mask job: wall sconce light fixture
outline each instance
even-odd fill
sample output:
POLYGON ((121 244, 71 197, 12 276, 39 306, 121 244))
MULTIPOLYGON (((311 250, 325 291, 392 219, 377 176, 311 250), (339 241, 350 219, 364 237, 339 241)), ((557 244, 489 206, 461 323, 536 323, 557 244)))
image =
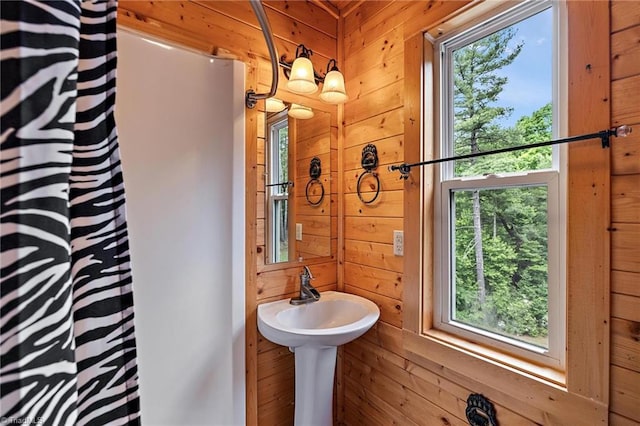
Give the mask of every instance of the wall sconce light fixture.
POLYGON ((331 59, 328 64, 327 69, 327 73, 324 78, 323 88, 320 97, 323 101, 332 104, 340 104, 346 102, 348 98, 345 87, 344 77, 337 67, 335 59, 331 59), (332 62, 334 66, 331 66, 332 62))
POLYGON ((293 118, 300 119, 308 119, 313 118, 314 114, 313 110, 309 107, 298 104, 293 103, 289 108, 288 115, 293 118))
POLYGON ((266 112, 278 112, 283 111, 286 107, 285 103, 281 100, 277 98, 273 97, 270 97, 265 100, 265 108, 266 112))
MULTIPOLYGON (((287 86, 288 89, 295 93, 304 94, 311 94, 316 92, 318 87, 315 80, 315 70, 313 69, 313 65, 309 58, 312 53, 313 52, 301 44, 296 48, 296 58, 290 66, 290 71, 289 75, 286 75, 288 79, 287 86)), ((281 63, 284 62, 284 55, 281 59, 281 63)))
POLYGON ((270 97, 265 100, 265 111, 275 113, 288 109, 287 113, 290 117, 298 119, 308 119, 313 118, 314 114, 313 110, 309 107, 295 103, 291 103, 285 102, 279 99, 274 97, 270 97))
POLYGON ((328 103, 337 104, 344 103, 348 98, 345 88, 344 78, 339 70, 335 59, 331 59, 327 66, 327 72, 324 76, 319 74, 315 71, 309 58, 313 52, 300 43, 296 50, 296 58, 292 63, 287 62, 284 55, 280 59, 279 65, 283 67, 285 76, 288 78, 287 87, 290 91, 300 94, 311 94, 317 92, 317 83, 323 83, 323 89, 320 95, 321 100, 328 103))

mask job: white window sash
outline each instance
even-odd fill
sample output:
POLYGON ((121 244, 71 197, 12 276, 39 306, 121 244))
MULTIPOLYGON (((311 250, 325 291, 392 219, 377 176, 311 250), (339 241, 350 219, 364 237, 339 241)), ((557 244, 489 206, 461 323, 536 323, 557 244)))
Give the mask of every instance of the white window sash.
POLYGON ((440 210, 436 220, 436 230, 440 230, 440 235, 436 235, 436 254, 434 288, 434 327, 484 345, 492 346, 509 353, 530 359, 539 363, 558 368, 564 367, 563 346, 565 328, 563 315, 565 299, 561 293, 562 284, 561 243, 563 239, 560 231, 562 227, 556 218, 560 217, 559 173, 555 171, 533 171, 535 172, 498 175, 491 175, 474 179, 466 178, 453 179, 442 183, 438 194, 440 210), (453 232, 453 223, 450 194, 452 190, 497 189, 516 188, 529 186, 545 186, 547 190, 547 231, 548 315, 548 350, 521 341, 458 322, 452 319, 453 289, 451 278, 455 269, 455 261, 452 248, 453 232))

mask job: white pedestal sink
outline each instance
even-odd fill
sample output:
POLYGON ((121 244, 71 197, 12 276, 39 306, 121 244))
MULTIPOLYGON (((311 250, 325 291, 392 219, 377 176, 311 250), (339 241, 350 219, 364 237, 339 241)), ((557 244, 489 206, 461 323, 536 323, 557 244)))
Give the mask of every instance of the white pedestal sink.
POLYGON ((258 328, 263 336, 274 343, 290 347, 295 357, 295 426, 329 426, 333 424, 332 404, 333 386, 337 347, 355 339, 369 330, 379 317, 379 307, 372 302, 359 296, 341 292, 330 291, 322 292, 320 300, 304 305, 291 305, 288 299, 258 305, 258 328))

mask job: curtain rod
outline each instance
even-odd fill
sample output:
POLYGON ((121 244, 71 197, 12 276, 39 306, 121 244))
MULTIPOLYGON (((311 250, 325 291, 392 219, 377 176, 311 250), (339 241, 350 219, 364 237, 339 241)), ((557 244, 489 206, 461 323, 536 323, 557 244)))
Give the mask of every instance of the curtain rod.
POLYGON ((257 93, 251 89, 246 92, 245 99, 245 103, 246 107, 251 109, 254 108, 258 100, 260 100, 272 97, 276 94, 278 83, 278 56, 277 49, 274 42, 272 33, 268 18, 260 0, 250 0, 250 4, 257 18, 263 33, 268 49, 270 56, 272 68, 272 81, 270 91, 267 93, 257 93))
POLYGON ((609 148, 610 136, 621 137, 627 137, 631 132, 633 127, 623 125, 613 129, 603 130, 599 132, 581 135, 554 140, 534 143, 526 145, 520 145, 475 153, 429 160, 410 164, 405 163, 392 165, 388 167, 389 171, 399 171, 401 174, 400 179, 408 179, 411 168, 414 167, 465 159, 515 151, 559 144, 592 139, 600 138, 602 142, 602 148, 609 148))

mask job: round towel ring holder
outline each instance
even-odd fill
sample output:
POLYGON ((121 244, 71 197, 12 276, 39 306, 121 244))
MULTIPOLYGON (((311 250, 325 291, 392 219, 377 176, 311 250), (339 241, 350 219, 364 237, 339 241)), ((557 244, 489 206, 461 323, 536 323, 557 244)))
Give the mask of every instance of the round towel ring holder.
POLYGON ((313 157, 310 162, 310 166, 309 171, 310 179, 307 184, 305 190, 305 196, 309 205, 316 206, 321 204, 324 198, 325 192, 324 187, 322 183, 319 179, 321 172, 321 160, 317 157, 313 157), (312 201, 310 195, 310 191, 312 187, 316 184, 320 186, 321 192, 320 196, 316 201, 312 201))
POLYGON ((373 169, 376 169, 378 165, 378 158, 376 145, 371 144, 367 144, 362 151, 361 165, 365 171, 360 174, 357 183, 357 194, 360 200, 365 204, 371 204, 378 198, 380 191, 380 181, 378 173, 373 169), (376 183, 375 188, 376 188, 374 196, 368 200, 364 198, 361 191, 361 185, 364 177, 368 175, 374 176, 376 183))

